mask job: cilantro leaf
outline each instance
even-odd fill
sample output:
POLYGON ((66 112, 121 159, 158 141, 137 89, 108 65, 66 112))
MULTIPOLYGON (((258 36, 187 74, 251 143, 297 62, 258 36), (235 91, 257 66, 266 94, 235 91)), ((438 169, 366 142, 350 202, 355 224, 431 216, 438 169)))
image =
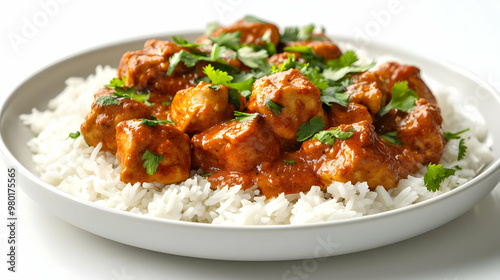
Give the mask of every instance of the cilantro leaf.
POLYGON ((298 142, 302 142, 310 138, 320 131, 325 127, 325 123, 322 119, 320 115, 315 117, 311 118, 311 120, 307 123, 302 124, 299 128, 299 130, 296 134, 298 142))
POLYGON ((331 103, 336 103, 342 106, 347 107, 349 102, 350 102, 350 98, 348 93, 339 92, 335 92, 333 87, 328 87, 325 91, 324 95, 321 96, 320 99, 322 102, 331 107, 331 103), (331 90, 328 89, 333 89, 331 90))
POLYGON ((175 124, 173 121, 169 120, 160 120, 153 116, 150 117, 153 119, 141 119, 140 122, 141 124, 145 124, 148 126, 156 126, 160 124, 165 124, 167 123, 175 125, 175 124))
POLYGON ((271 99, 270 98, 266 98, 265 100, 265 104, 268 108, 273 114, 273 115, 277 115, 281 113, 281 111, 285 107, 275 102, 271 99))
POLYGON ((80 131, 76 131, 76 132, 69 133, 69 136, 65 139, 73 138, 71 139, 75 139, 77 138, 81 135, 80 131))
POLYGON ((126 77, 124 76, 123 75, 121 79, 117 78, 112 78, 112 79, 109 83, 109 84, 104 87, 108 88, 112 88, 113 89, 119 87, 124 87, 125 85, 126 77))
POLYGON ((208 23, 205 29, 204 35, 209 36, 213 33, 219 28, 219 24, 215 22, 210 22, 212 23, 208 23))
POLYGON ((169 59, 169 66, 167 70, 167 75, 170 76, 173 72, 178 64, 182 61, 187 67, 193 67, 200 60, 196 56, 184 50, 174 53, 169 59))
POLYGON ((283 160, 286 164, 291 165, 293 165, 297 162, 294 160, 283 160))
POLYGON ((203 68, 203 73, 205 73, 211 81, 212 83, 217 84, 228 85, 233 79, 232 75, 231 77, 227 72, 217 69, 213 69, 215 68, 210 64, 203 68))
POLYGON ((397 136, 397 131, 393 131, 388 133, 379 135, 379 137, 386 140, 392 144, 395 145, 402 145, 403 143, 397 136))
POLYGON ((234 116, 236 117, 228 122, 230 122, 236 120, 239 122, 242 122, 251 121, 255 119, 257 117, 258 113, 246 113, 238 111, 234 111, 234 116))
POLYGON ((212 175, 214 173, 204 173, 200 174, 201 177, 206 178, 212 175))
POLYGON ((244 46, 246 47, 239 48, 237 51, 237 56, 240 61, 247 66, 251 68, 257 68, 261 66, 263 64, 267 63, 268 52, 266 50, 262 49, 258 51, 254 51, 253 47, 248 46, 244 46))
POLYGON ((465 133, 466 132, 470 130, 468 128, 461 131, 454 133, 448 132, 444 132, 443 134, 445 141, 448 141, 452 139, 459 139, 461 134, 465 133))
POLYGON ((114 89, 116 91, 112 94, 117 97, 130 98, 131 98, 137 101, 145 103, 148 105, 147 100, 149 99, 150 95, 149 93, 147 94, 138 93, 133 87, 128 87, 130 88, 125 87, 126 77, 122 75, 122 79, 114 78, 105 87, 110 89, 114 89))
POLYGON ((249 23, 259 23, 268 24, 268 22, 262 20, 254 16, 250 15, 246 15, 244 18, 245 21, 249 23))
POLYGON ((239 110, 241 105, 240 95, 237 89, 235 89, 231 88, 228 93, 228 99, 229 104, 230 104, 234 105, 237 110, 239 110))
POLYGON ((350 50, 348 50, 337 59, 327 61, 326 63, 329 68, 334 69, 338 69, 350 66, 357 61, 358 61, 358 58, 354 51, 350 50))
POLYGON ((141 159, 144 160, 143 166, 146 170, 146 172, 149 176, 153 175, 156 171, 158 167, 160 162, 163 160, 163 156, 158 155, 153 153, 148 150, 146 150, 143 155, 141 159))
POLYGON ((460 160, 464 158, 466 154, 467 150, 467 146, 465 146, 465 139, 460 139, 459 144, 459 150, 457 158, 457 160, 460 160))
POLYGON ((192 43, 186 40, 181 36, 179 37, 174 36, 172 37, 174 41, 177 45, 178 45, 182 47, 190 48, 194 47, 198 47, 201 46, 200 44, 192 43))
POLYGON ((172 100, 168 100, 168 101, 161 102, 162 104, 166 106, 170 106, 172 104, 172 100))
POLYGON ((401 82, 396 82, 392 88, 392 97, 389 103, 385 106, 380 109, 379 113, 380 117, 386 114, 392 109, 397 109, 408 113, 410 111, 416 106, 415 102, 418 98, 414 90, 408 89, 408 81, 399 81, 401 82))
POLYGON ((443 168, 441 164, 435 164, 429 163, 427 171, 424 175, 424 183, 428 190, 434 192, 440 189, 440 185, 446 178, 455 174, 456 169, 450 168, 443 168))
POLYGON ((323 70, 323 74, 325 78, 333 81, 337 81, 341 79, 346 75, 350 73, 358 73, 366 71, 373 67, 376 63, 377 62, 372 62, 372 63, 365 65, 352 65, 343 67, 339 69, 334 69, 330 68, 323 70))
POLYGON ((235 31, 237 32, 225 33, 221 33, 219 36, 215 37, 210 37, 209 40, 211 40, 214 44, 218 44, 218 45, 227 47, 231 49, 237 49, 240 44, 241 32, 239 31, 235 31))
POLYGON ((312 139, 318 139, 321 143, 331 145, 331 147, 334 143, 335 139, 340 139, 344 140, 349 138, 353 136, 355 134, 352 132, 341 131, 339 128, 335 127, 335 128, 328 130, 324 130, 319 132, 314 135, 312 139))
POLYGON ((103 106, 115 105, 119 105, 120 103, 120 102, 116 96, 112 95, 102 95, 104 96, 100 96, 95 102, 95 104, 103 106))

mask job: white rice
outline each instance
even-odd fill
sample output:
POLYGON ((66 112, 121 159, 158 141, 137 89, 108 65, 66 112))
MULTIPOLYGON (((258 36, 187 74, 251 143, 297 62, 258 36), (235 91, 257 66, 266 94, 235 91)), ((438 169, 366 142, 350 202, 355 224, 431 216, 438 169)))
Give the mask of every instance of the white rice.
POLYGON ((267 199, 259 195, 258 190, 242 190, 238 187, 224 187, 217 190, 212 190, 208 181, 192 170, 192 177, 180 184, 166 185, 156 183, 126 184, 119 180, 120 166, 114 155, 100 151, 101 146, 89 147, 81 136, 76 139, 68 138, 69 133, 78 131, 90 108, 94 93, 116 76, 116 69, 98 66, 95 74, 85 78, 68 78, 64 91, 49 103, 48 110, 41 112, 35 109, 29 114, 20 116, 24 123, 28 125, 36 136, 27 143, 34 155, 33 159, 41 179, 70 194, 85 200, 104 206, 143 215, 175 220, 217 224, 259 225, 284 224, 303 224, 346 219, 373 214, 403 207, 434 197, 451 190, 473 178, 481 167, 492 160, 492 153, 484 142, 487 132, 484 124, 471 120, 452 106, 450 89, 443 89, 435 92, 444 118, 443 131, 457 132, 466 128, 471 129, 461 136, 466 139, 467 153, 464 159, 457 161, 458 140, 450 140, 445 148, 441 163, 445 167, 459 166, 463 168, 442 183, 439 192, 429 192, 423 182, 424 167, 416 174, 400 181, 398 187, 387 191, 381 185, 371 192, 366 183, 344 183, 334 182, 323 191, 318 187, 313 187, 309 192, 267 199))

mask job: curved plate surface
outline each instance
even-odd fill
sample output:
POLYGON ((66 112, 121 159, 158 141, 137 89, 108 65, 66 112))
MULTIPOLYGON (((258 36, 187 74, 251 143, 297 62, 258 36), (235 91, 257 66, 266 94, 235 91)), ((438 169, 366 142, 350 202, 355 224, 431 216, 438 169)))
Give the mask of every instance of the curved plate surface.
MULTIPOLYGON (((56 96, 64 87, 64 81, 71 76, 85 77, 93 73, 97 64, 117 67, 123 53, 130 50, 141 49, 146 37, 97 48, 57 62, 29 78, 14 91, 5 102, 0 115, 0 147, 8 161, 20 171, 20 185, 31 198, 53 214, 82 229, 118 242, 155 251, 186 256, 228 260, 286 260, 322 257, 350 253, 391 244, 423 233, 446 223, 470 209, 492 190, 500 180, 500 127, 497 123, 500 110, 500 97, 492 88, 471 75, 450 65, 433 61, 382 45, 371 43, 367 55, 375 58, 388 55, 398 58, 406 64, 414 64, 422 70, 424 78, 431 88, 435 85, 450 85, 461 90, 457 106, 463 106, 470 110, 470 115, 484 120, 490 133, 488 140, 493 146, 494 161, 484 168, 481 174, 469 182, 438 197, 396 210, 348 220, 297 226, 293 225, 277 226, 226 226, 174 221, 141 216, 102 207, 86 201, 82 201, 42 181, 35 175, 32 156, 25 144, 33 135, 19 120, 19 114, 30 113, 33 107, 44 111, 49 100, 56 96)), ((188 40, 194 40, 201 33, 181 34, 188 40)), ((332 36, 335 40, 354 44, 354 40, 332 36)), ((171 39, 167 36, 157 36, 158 39, 171 39)))

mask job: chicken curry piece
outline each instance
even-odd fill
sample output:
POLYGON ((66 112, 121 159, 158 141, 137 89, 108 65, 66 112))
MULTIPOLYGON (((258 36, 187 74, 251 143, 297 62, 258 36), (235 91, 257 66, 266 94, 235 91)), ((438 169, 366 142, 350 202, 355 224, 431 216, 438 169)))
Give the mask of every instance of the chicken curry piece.
POLYGON ((153 39, 146 42, 143 49, 125 53, 120 61, 117 77, 123 84, 109 85, 96 93, 90 112, 81 126, 81 131, 89 145, 96 146, 102 142, 101 150, 115 154, 121 166, 120 180, 128 183, 157 182, 165 184, 177 183, 188 179, 192 171, 202 172, 213 187, 240 185, 244 188, 258 188, 266 197, 305 192, 315 185, 325 189, 332 182, 365 182, 373 189, 379 186, 389 189, 396 187, 398 182, 428 163, 437 163, 441 158, 445 142, 441 126, 442 118, 435 97, 421 78, 419 68, 392 62, 385 63, 373 70, 344 63, 354 60, 351 52, 343 53, 324 33, 310 33, 305 37, 295 29, 286 29, 282 35, 275 24, 245 18, 229 26, 221 27, 210 34, 199 38, 193 43, 177 38, 172 42, 153 39), (409 106, 399 107, 392 99, 410 98, 409 106))

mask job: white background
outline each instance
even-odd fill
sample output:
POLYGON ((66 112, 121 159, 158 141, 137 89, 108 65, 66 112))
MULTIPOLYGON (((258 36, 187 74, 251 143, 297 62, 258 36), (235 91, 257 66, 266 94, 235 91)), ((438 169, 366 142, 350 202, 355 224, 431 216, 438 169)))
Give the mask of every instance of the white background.
MULTIPOLYGON (((51 63, 89 48, 140 36, 204 29, 206 23, 216 21, 227 25, 249 13, 284 26, 300 26, 310 23, 325 26, 329 33, 352 36, 369 44, 375 40, 425 56, 453 63, 468 70, 499 90, 500 86, 500 35, 500 1, 494 1, 317 1, 252 1, 230 0, 180 1, 119 1, 26 0, 22 1, 3 1, 0 5, 0 102, 26 78, 51 63)), ((121 280, 144 279, 282 279, 287 271, 296 271, 294 279, 485 279, 500 279, 500 190, 499 186, 478 205, 459 218, 437 229, 412 239, 378 249, 342 256, 333 257, 318 263, 299 260, 286 262, 232 262, 195 259, 151 252, 116 243, 78 229, 50 215, 22 192, 18 193, 18 254, 17 273, 7 273, 6 208, 6 181, 7 166, 0 168, 1 219, 0 234, 0 279, 112 279, 121 280)))

